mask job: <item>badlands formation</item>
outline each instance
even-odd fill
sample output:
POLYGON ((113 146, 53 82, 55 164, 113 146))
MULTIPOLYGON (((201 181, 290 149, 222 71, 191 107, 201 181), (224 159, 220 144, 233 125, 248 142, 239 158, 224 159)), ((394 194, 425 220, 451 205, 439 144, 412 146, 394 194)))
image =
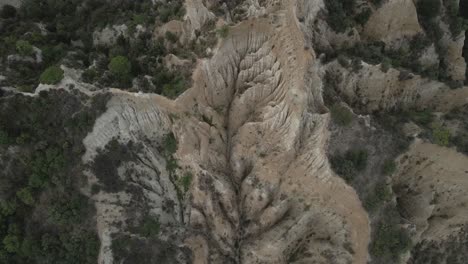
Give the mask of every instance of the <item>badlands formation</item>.
MULTIPOLYGON (((377 40, 394 45, 402 45, 406 38, 424 32, 417 19, 415 4, 409 0, 390 0, 372 14, 367 24, 355 36, 335 33, 323 21, 324 2, 295 0, 271 1, 246 1, 242 4, 247 13, 243 19, 232 24, 226 37, 220 40, 214 49, 212 57, 198 61, 192 76, 193 82, 189 89, 174 100, 151 94, 136 94, 114 91, 106 113, 97 119, 93 130, 84 141, 87 151, 83 160, 91 162, 99 149, 117 137, 120 143, 138 142, 143 146, 136 160, 119 167, 120 177, 135 184, 150 206, 152 213, 158 216, 164 230, 162 237, 177 247, 169 263, 336 263, 343 264, 384 263, 372 259, 370 252, 373 228, 379 228, 371 220, 358 193, 331 169, 327 154, 330 137, 330 112, 323 99, 324 89, 332 89, 349 105, 363 114, 413 108, 445 112, 467 104, 468 88, 451 89, 444 83, 418 75, 402 78, 400 69, 392 68, 385 72, 380 66, 365 63, 357 70, 350 70, 336 60, 325 64, 314 49, 317 41, 335 49, 347 42, 377 40), (160 148, 168 134, 173 136, 178 146, 172 158, 177 161, 177 168, 169 170, 167 157, 160 148), (179 183, 185 174, 192 176, 189 188, 182 191, 179 183), (325 85, 326 74, 333 76, 334 86, 325 85)), ((388 182, 401 218, 397 226, 411 231, 412 248, 400 258, 385 263, 420 263, 426 248, 438 248, 435 263, 453 263, 444 254, 454 242, 462 251, 467 248, 464 227, 468 219, 466 213, 467 157, 450 149, 417 140, 397 159, 397 169, 388 182)), ((92 197, 96 201, 99 236, 101 240, 100 263, 113 263, 112 234, 118 232, 127 207, 132 207, 132 195, 124 192, 108 193, 102 191, 92 197)), ((164 30, 172 30, 181 36, 182 41, 191 37, 194 31, 216 18, 201 0, 186 0, 187 14, 184 21, 170 22, 164 30)), ((445 55, 452 73, 463 72, 455 78, 464 78, 465 64, 461 52, 463 42, 448 40, 444 43, 450 51, 445 55)), ((97 179, 90 173, 91 182, 97 179)))
MULTIPOLYGON (((194 66, 187 89, 178 97, 171 99, 155 93, 132 92, 114 88, 99 89, 80 80, 80 72, 62 66, 66 77, 56 86, 40 84, 36 92, 69 87, 91 97, 107 92, 110 98, 103 113, 97 117, 91 131, 83 140, 85 152, 81 158, 88 183, 81 190, 96 206, 96 228, 100 243, 98 264, 125 263, 265 264, 347 264, 424 263, 445 264, 468 263, 468 169, 467 144, 462 135, 468 136, 468 88, 465 84, 466 66, 463 50, 465 38, 464 30, 454 33, 447 2, 458 5, 458 1, 441 1, 440 12, 431 22, 439 27, 436 38, 429 30, 434 24, 428 24, 421 3, 429 0, 340 1, 336 0, 262 0, 226 1, 216 13, 212 10, 220 0, 184 0, 185 14, 182 20, 170 20, 153 32, 154 37, 168 35, 181 43, 189 43, 210 25, 215 25, 220 36, 214 46, 206 50, 207 57, 188 60, 170 54, 163 59, 170 69, 194 66), (157 238, 145 239, 131 229, 143 219, 143 214, 157 218, 160 229, 157 238), (103 181, 99 164, 106 162, 112 153, 118 153, 114 178, 103 181), (347 9, 346 2, 353 2, 352 9, 347 9), (94 185, 103 186, 97 191, 92 189, 94 185)), ((103 37, 97 32, 97 42, 103 37)))

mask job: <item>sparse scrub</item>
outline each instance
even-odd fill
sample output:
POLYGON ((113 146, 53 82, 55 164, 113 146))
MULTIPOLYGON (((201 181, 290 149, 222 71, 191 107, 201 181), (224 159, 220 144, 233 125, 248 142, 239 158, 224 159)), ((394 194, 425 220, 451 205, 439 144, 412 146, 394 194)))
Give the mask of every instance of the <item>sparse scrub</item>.
POLYGON ((332 119, 335 123, 341 126, 346 126, 350 124, 353 120, 353 115, 349 108, 340 104, 337 103, 332 106, 330 110, 332 119))
POLYGON ((22 40, 18 40, 16 43, 16 49, 19 54, 23 56, 29 56, 33 55, 34 51, 33 47, 32 46, 28 41, 22 40))
POLYGON ((228 25, 224 25, 222 26, 218 29, 216 31, 221 38, 226 38, 229 34, 229 27, 228 25))
POLYGON ((389 175, 393 174, 396 170, 397 169, 396 164, 393 160, 386 160, 384 163, 382 170, 383 174, 385 175, 389 175))
POLYGON ((448 146, 450 142, 450 135, 451 137, 450 131, 446 128, 442 127, 442 125, 437 123, 436 123, 432 125, 432 138, 434 142, 435 143, 441 146, 448 146))

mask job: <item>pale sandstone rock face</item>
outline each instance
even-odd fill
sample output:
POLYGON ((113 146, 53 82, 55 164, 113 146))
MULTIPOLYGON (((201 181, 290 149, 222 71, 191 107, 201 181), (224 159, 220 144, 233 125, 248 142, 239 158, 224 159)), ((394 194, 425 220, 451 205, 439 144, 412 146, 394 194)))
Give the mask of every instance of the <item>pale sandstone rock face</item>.
POLYGON ((467 169, 468 157, 451 149, 428 143, 418 140, 413 143, 408 151, 398 158, 399 167, 393 178, 394 186, 405 218, 416 227, 413 237, 413 242, 423 244, 427 242, 439 244, 458 236, 468 221, 468 213, 466 209, 468 198, 466 191, 468 184, 467 169))
MULTIPOLYGON (((193 77, 193 86, 174 101, 155 95, 132 94, 114 90, 107 112, 97 120, 93 130, 84 141, 87 150, 82 160, 91 162, 99 150, 115 137, 121 142, 142 142, 142 149, 137 162, 125 163, 119 168, 119 176, 126 177, 137 186, 163 224, 172 224, 179 240, 173 241, 191 249, 191 261, 180 257, 175 263, 298 263, 343 263, 364 264, 369 260, 368 247, 371 232, 368 217, 355 191, 331 170, 326 153, 329 117, 322 98, 323 81, 326 71, 335 78, 337 92, 351 104, 369 112, 413 107, 420 108, 431 107, 443 111, 467 103, 468 88, 450 90, 445 84, 410 74, 406 75, 395 69, 383 73, 380 66, 364 64, 361 70, 344 69, 337 61, 323 66, 316 58, 312 42, 317 41, 328 47, 337 48, 361 41, 357 30, 353 36, 333 33, 322 19, 316 20, 324 1, 245 1, 249 19, 230 27, 228 36, 219 42, 212 58, 198 61, 193 77), (165 158, 158 147, 169 132, 174 132, 178 142, 176 156, 181 172, 188 171, 194 176, 187 197, 178 197, 177 180, 167 171, 165 158), (162 208, 168 199, 174 202, 174 210, 169 212, 162 208)), ((451 150, 417 141, 400 160, 400 170, 394 175, 395 185, 414 186, 422 196, 401 189, 397 192, 409 219, 415 224, 417 241, 428 239, 443 241, 447 239, 446 234, 455 234, 460 223, 467 220, 465 214, 458 213, 466 197, 460 190, 465 184, 462 178, 466 157, 451 150), (437 171, 443 171, 453 176, 448 183, 432 188, 441 181, 437 171), (438 208, 451 217, 450 222, 443 222, 436 217, 438 208), (439 194, 442 198, 439 205, 433 201, 439 194), (429 153, 441 153, 444 157, 435 156, 429 153)), ((413 2, 409 0, 390 1, 374 13, 364 30, 366 37, 391 43, 421 32, 413 2)), ((98 229, 101 240, 100 263, 112 263, 111 238, 133 197, 126 192, 108 193, 102 191, 92 196, 97 206, 98 229)), ((171 21, 159 29, 157 35, 169 30, 186 40, 198 29, 215 18, 201 0, 186 0, 187 14, 184 21, 171 21)), ((437 60, 429 47, 424 60, 429 65, 437 60)), ((167 64, 177 66, 182 63, 171 55, 166 58, 167 64)), ((97 176, 88 171, 90 181, 95 182, 97 176)), ((417 133, 412 125, 407 135, 417 133)))
POLYGON ((368 38, 372 40, 379 40, 389 44, 402 39, 405 37, 410 37, 422 32, 422 28, 419 24, 415 5, 412 0, 389 0, 381 7, 374 12, 369 19, 364 28, 363 34, 368 38))
POLYGON ((128 38, 128 30, 127 26, 125 24, 121 25, 115 25, 111 27, 109 26, 106 27, 100 31, 97 31, 93 33, 93 44, 97 46, 101 45, 104 46, 110 46, 114 45, 119 37, 122 36, 126 38, 128 38))
POLYGON ((448 25, 443 22, 440 22, 441 28, 444 32, 444 34, 442 38, 439 42, 444 49, 444 53, 443 57, 444 61, 447 65, 447 72, 450 77, 454 80, 458 80, 463 81, 467 78, 465 77, 466 69, 466 64, 465 60, 462 55, 465 39, 465 33, 463 30, 459 36, 452 36, 448 25))
POLYGON ((440 110, 449 110, 458 106, 465 105, 468 101, 468 87, 453 90, 443 83, 423 78, 421 76, 403 72, 392 68, 385 72, 382 71, 380 65, 372 65, 362 62, 362 68, 357 71, 351 71, 342 67, 339 63, 335 61, 327 65, 326 72, 331 75, 335 82, 334 88, 351 104, 369 112, 380 110, 405 109, 413 107, 423 109, 427 107, 431 107, 440 110))
MULTIPOLYGON (((264 6, 268 16, 255 18, 241 23, 230 29, 229 36, 223 40, 211 59, 199 62, 193 77, 193 86, 173 103, 158 96, 137 96, 115 91, 107 112, 98 119, 92 133, 84 140, 87 151, 83 159, 90 162, 98 150, 115 137, 121 142, 160 142, 163 135, 172 129, 178 141, 177 158, 181 167, 192 172, 194 177, 190 191, 192 198, 183 204, 176 196, 174 182, 165 171, 164 161, 153 145, 144 143, 140 162, 135 166, 139 172, 147 172, 148 177, 134 179, 139 185, 152 187, 144 189, 156 213, 161 214, 157 209, 162 203, 162 196, 175 199, 178 214, 161 218, 190 227, 184 243, 191 248, 193 263, 329 263, 365 263, 368 257, 367 250, 370 234, 368 218, 354 190, 332 172, 325 155, 325 146, 328 137, 327 126, 329 119, 320 94, 321 84, 313 51, 305 49, 303 33, 299 28, 293 1, 273 2, 264 6), (171 120, 167 113, 178 116, 171 120), (152 169, 161 173, 148 173, 152 169)), ((101 237, 104 242, 115 229, 111 219, 125 217, 108 215, 123 209, 104 210, 117 194, 100 194, 96 196, 101 237)), ((109 243, 102 243, 101 258, 107 264, 112 258, 109 243)))
POLYGON ((192 245, 195 258, 205 260, 199 263, 227 261, 242 263, 329 263, 329 259, 317 253, 308 256, 310 252, 323 252, 333 250, 332 257, 339 263, 365 263, 367 256, 367 245, 369 238, 369 229, 367 217, 354 191, 331 171, 324 152, 327 135, 328 115, 317 110, 324 108, 320 95, 316 91, 322 87, 316 71, 309 71, 316 59, 304 49, 304 41, 292 11, 294 7, 289 1, 269 8, 270 16, 240 23, 230 30, 230 36, 223 42, 211 60, 201 62, 194 75, 194 86, 175 101, 188 112, 200 114, 176 122, 180 147, 177 155, 184 166, 191 167, 196 175, 192 191, 193 196, 190 223, 194 228, 201 228, 207 234, 192 245), (201 115, 210 120, 212 125, 202 121, 201 115), (292 259, 293 252, 302 252, 292 259), (211 248, 206 257, 205 247, 211 248), (321 241, 329 235, 330 241, 321 241), (346 245, 351 245, 352 253, 346 245))

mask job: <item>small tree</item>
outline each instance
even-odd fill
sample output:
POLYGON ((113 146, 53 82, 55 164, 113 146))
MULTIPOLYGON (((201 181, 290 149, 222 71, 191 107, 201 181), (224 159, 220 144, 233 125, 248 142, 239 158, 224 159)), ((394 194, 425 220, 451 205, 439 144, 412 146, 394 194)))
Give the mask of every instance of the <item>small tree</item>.
POLYGON ((331 110, 331 116, 334 122, 341 126, 346 126, 350 124, 353 120, 353 115, 351 111, 346 107, 342 105, 337 103, 332 106, 330 110, 331 110))
POLYGON ((6 19, 15 17, 17 12, 15 7, 7 4, 8 5, 4 5, 0 13, 0 17, 6 19))
POLYGON ((229 32, 229 26, 227 25, 223 25, 221 28, 217 29, 217 32, 221 38, 226 38, 228 36, 229 32))
POLYGON ((432 125, 432 135, 434 142, 435 143, 441 146, 448 146, 450 142, 450 136, 451 136, 450 132, 447 128, 443 128, 440 124, 436 124, 432 125))
POLYGON ((41 74, 40 79, 40 83, 53 85, 59 83, 63 78, 64 71, 59 67, 57 66, 50 66, 41 74))
POLYGON ((34 199, 29 188, 25 187, 27 188, 23 188, 16 193, 18 198, 25 204, 29 205, 33 205, 34 203, 34 199))
POLYGON ((120 76, 127 76, 130 74, 131 68, 131 64, 128 59, 124 56, 115 56, 117 57, 113 57, 108 65, 108 69, 115 75, 120 76))
POLYGON ((16 43, 16 49, 19 54, 23 56, 29 56, 33 54, 34 52, 34 50, 31 44, 27 41, 22 40, 18 40, 16 43))
POLYGON ((440 0, 420 0, 417 5, 417 9, 418 13, 422 16, 430 19, 435 17, 436 16, 440 13, 441 4, 440 0))

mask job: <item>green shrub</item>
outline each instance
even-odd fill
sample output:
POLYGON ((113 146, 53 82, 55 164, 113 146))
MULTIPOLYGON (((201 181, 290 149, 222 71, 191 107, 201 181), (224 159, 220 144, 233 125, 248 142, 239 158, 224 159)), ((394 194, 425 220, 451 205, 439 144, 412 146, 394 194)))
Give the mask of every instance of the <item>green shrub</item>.
POLYGON ((187 86, 187 85, 186 81, 184 77, 180 75, 173 75, 169 81, 168 83, 164 84, 162 90, 161 94, 169 98, 173 99, 175 98, 184 92, 187 86))
POLYGON ((433 124, 432 127, 432 136, 434 143, 435 143, 441 146, 448 146, 450 141, 450 136, 451 136, 450 132, 447 128, 443 128, 440 124, 433 124))
POLYGON ((362 13, 357 14, 355 18, 356 22, 361 25, 364 25, 369 19, 372 13, 371 9, 367 8, 360 12, 362 13))
POLYGON ((391 60, 388 58, 386 57, 382 60, 381 67, 382 72, 387 73, 391 66, 391 60))
POLYGON ((17 12, 15 7, 7 4, 5 5, 4 5, 0 13, 0 17, 6 19, 15 17, 17 12))
POLYGON ((411 240, 408 233, 396 224, 392 224, 380 223, 375 232, 374 238, 370 246, 370 251, 372 255, 383 258, 391 260, 395 263, 399 262, 399 259, 401 255, 411 248, 411 240))
POLYGON ((34 54, 34 50, 32 45, 27 41, 23 40, 18 40, 16 43, 16 49, 19 54, 23 56, 30 56, 34 54))
POLYGON ((50 66, 41 74, 40 78, 40 82, 44 84, 49 84, 53 85, 59 83, 63 78, 64 71, 59 67, 57 66, 50 66))
POLYGON ((383 205, 383 203, 390 201, 392 199, 393 195, 391 190, 390 187, 384 184, 381 183, 376 185, 375 189, 366 197, 365 202, 364 204, 367 210, 372 212, 378 208, 383 205))
POLYGON ((417 10, 418 14, 422 16, 430 19, 435 17, 436 16, 440 13, 441 5, 440 0, 419 0, 417 4, 417 10))
POLYGON ((335 172, 347 181, 352 181, 358 173, 362 171, 366 168, 367 164, 367 160, 368 154, 365 149, 352 149, 354 150, 349 150, 343 155, 335 155, 330 158, 331 165, 335 172))
POLYGON ((96 81, 97 81, 99 73, 98 72, 96 69, 97 68, 91 67, 93 68, 89 68, 84 71, 81 77, 84 82, 89 83, 93 83, 96 81))
POLYGON ((229 32, 229 26, 227 25, 223 25, 223 26, 216 30, 217 34, 222 38, 226 38, 228 36, 229 32))
POLYGON ((158 235, 160 231, 160 225, 159 220, 160 219, 149 216, 145 216, 141 225, 140 226, 139 233, 143 236, 148 238, 149 237, 153 237, 158 235))
POLYGON ((328 11, 327 23, 329 24, 331 28, 337 32, 344 32, 350 27, 354 26, 355 24, 353 17, 356 1, 354 0, 326 0, 325 3, 326 8, 328 11))
POLYGON ((396 163, 392 160, 386 160, 384 163, 382 170, 382 171, 384 175, 389 175, 393 174, 396 170, 396 163))
POLYGON ((112 73, 117 76, 123 76, 121 75, 127 76, 130 74, 131 70, 131 64, 127 57, 123 56, 115 56, 117 57, 113 57, 108 65, 108 68, 111 72, 112 73))
POLYGON ((20 246, 20 240, 17 235, 11 234, 9 234, 5 236, 3 240, 3 244, 5 249, 8 253, 15 253, 19 252, 20 246))
POLYGON ((6 145, 10 143, 11 139, 9 137, 7 132, 1 129, 0 130, 0 145, 6 145))
POLYGON ((404 112, 404 114, 408 116, 412 121, 420 125, 426 126, 432 122, 434 118, 433 113, 428 110, 425 110, 421 111, 414 111, 404 112))
POLYGON ((350 124, 353 120, 353 115, 351 111, 346 107, 338 103, 332 106, 330 110, 331 110, 331 116, 333 121, 337 124, 341 126, 346 126, 350 124))
POLYGON ((169 31, 166 31, 165 35, 166 39, 172 43, 175 43, 179 40, 178 39, 177 35, 169 31))
POLYGON ((34 199, 32 195, 31 191, 28 187, 20 189, 20 190, 16 192, 18 198, 25 204, 29 205, 33 205, 34 203, 34 199))
POLYGON ((184 176, 180 178, 178 182, 180 186, 184 193, 186 193, 189 189, 192 181, 193 175, 189 172, 187 172, 184 176))

